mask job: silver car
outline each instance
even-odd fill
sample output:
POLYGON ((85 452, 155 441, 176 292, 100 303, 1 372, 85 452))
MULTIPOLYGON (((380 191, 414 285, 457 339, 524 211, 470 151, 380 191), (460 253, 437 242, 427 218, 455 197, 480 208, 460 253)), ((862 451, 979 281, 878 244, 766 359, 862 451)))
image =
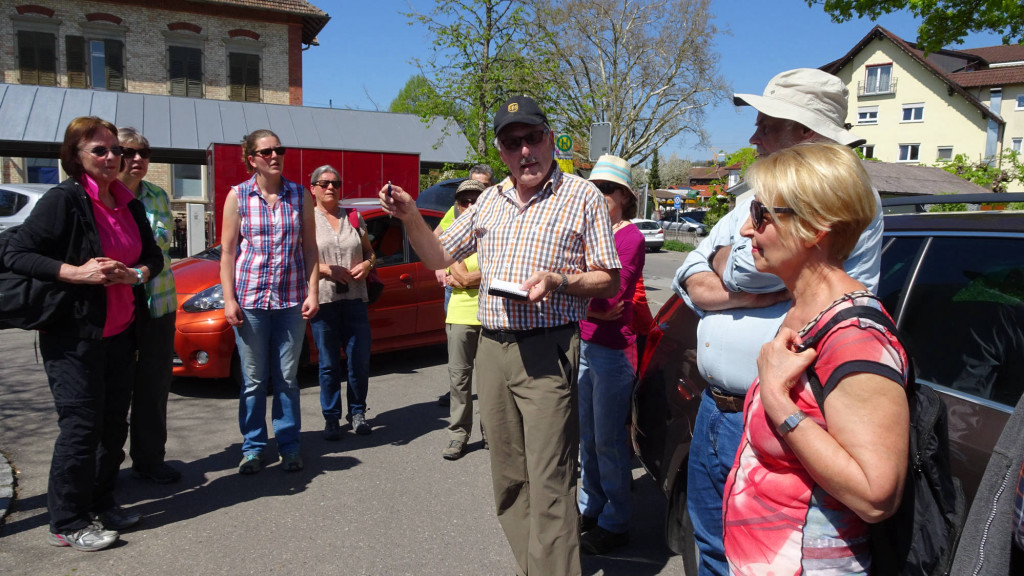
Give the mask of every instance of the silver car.
POLYGON ((53 186, 49 184, 0 184, 0 232, 10 227, 21 224, 29 215, 40 197, 53 186))
POLYGON ((657 222, 645 219, 635 218, 630 221, 637 226, 643 234, 645 238, 645 246, 648 251, 658 252, 662 247, 664 243, 664 232, 662 226, 657 222))

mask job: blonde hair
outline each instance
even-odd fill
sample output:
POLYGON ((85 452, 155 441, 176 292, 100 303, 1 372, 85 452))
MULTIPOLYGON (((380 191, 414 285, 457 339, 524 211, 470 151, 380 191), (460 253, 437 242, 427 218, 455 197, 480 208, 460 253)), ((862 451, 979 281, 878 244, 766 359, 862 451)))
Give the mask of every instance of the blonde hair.
POLYGON ((848 147, 833 143, 802 143, 777 152, 757 162, 748 169, 746 178, 759 199, 766 206, 785 206, 795 209, 794 217, 772 218, 783 232, 801 241, 812 241, 819 232, 827 232, 831 240, 830 257, 843 261, 850 255, 860 236, 874 218, 877 208, 875 197, 870 180, 857 155, 848 147))

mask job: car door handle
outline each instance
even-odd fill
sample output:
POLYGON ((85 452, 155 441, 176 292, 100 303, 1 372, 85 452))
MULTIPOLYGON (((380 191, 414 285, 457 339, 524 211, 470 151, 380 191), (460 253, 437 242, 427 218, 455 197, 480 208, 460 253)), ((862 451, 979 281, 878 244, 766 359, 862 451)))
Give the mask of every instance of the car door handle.
POLYGON ((407 287, 411 287, 414 281, 414 277, 411 274, 406 273, 399 275, 399 279, 407 285, 407 287))

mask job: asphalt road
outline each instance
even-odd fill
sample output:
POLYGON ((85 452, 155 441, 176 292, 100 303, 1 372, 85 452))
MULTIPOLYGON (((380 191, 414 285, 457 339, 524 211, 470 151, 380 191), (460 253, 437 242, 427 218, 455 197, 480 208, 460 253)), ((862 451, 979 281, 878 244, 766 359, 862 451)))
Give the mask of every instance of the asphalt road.
MULTIPOLYGON (((475 435, 468 454, 456 463, 443 460, 439 454, 446 443, 447 409, 436 406, 436 397, 447 389, 446 350, 441 347, 377 356, 372 359, 369 404, 373 435, 357 437, 346 428, 343 440, 333 444, 320 439, 322 424, 315 373, 302 373, 302 450, 307 467, 299 473, 284 473, 276 462, 254 476, 237 475, 241 439, 237 423, 238 398, 226 382, 175 380, 169 404, 168 460, 185 473, 181 483, 161 487, 130 478, 127 459, 117 489, 118 502, 145 514, 137 528, 122 534, 121 542, 108 550, 86 553, 46 545, 48 518, 45 499, 48 471, 57 430, 55 413, 43 370, 34 352, 34 333, 10 330, 0 333, 0 447, 16 470, 16 498, 0 532, 0 575, 218 574, 475 575, 514 574, 513 559, 493 511, 488 456, 475 435)), ((661 538, 665 501, 638 463, 634 463, 634 517, 630 528, 632 543, 609 557, 583 557, 584 574, 629 575, 682 574, 681 560, 666 549, 661 538)), ((669 296, 672 274, 683 258, 679 253, 649 253, 645 275, 654 312, 669 296)), ((276 456, 273 442, 267 456, 276 456)))

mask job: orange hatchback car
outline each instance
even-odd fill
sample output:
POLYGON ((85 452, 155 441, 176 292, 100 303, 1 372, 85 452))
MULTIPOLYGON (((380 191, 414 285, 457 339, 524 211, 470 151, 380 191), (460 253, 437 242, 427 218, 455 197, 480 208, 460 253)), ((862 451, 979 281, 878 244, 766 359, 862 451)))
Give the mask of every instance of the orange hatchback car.
MULTIPOLYGON (((341 207, 358 209, 366 223, 376 259, 378 273, 385 286, 382 295, 369 309, 373 353, 444 343, 446 339, 443 305, 444 291, 435 279, 434 272, 425 267, 411 248, 402 221, 387 216, 376 199, 342 200, 341 207)), ((230 378, 240 381, 239 364, 234 332, 223 316, 223 293, 219 276, 220 246, 218 245, 172 265, 178 295, 173 375, 181 377, 214 378, 230 378)), ((316 350, 308 327, 303 354, 311 363, 316 361, 316 350)), ((438 211, 422 209, 422 214, 432 229, 444 215, 438 211)))

